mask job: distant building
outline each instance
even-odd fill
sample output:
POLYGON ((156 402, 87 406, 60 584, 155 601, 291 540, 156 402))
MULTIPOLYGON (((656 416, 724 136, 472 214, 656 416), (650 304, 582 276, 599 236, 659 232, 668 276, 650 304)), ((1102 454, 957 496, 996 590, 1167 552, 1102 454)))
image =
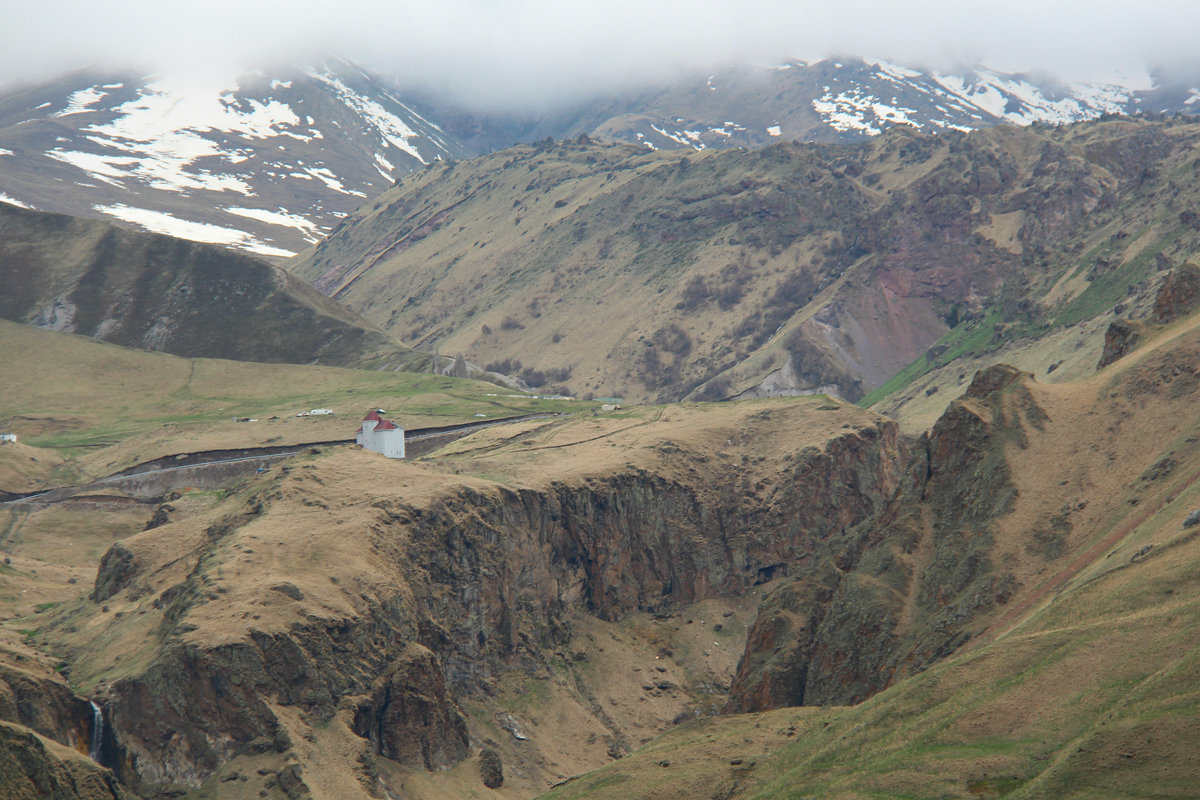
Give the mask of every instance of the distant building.
POLYGON ((4 433, 6 434, 0 434, 0 443, 17 443, 17 434, 4 433))
POLYGON ((405 448, 404 429, 393 422, 382 417, 377 410, 372 410, 364 418, 361 426, 356 433, 356 443, 369 450, 380 453, 390 458, 405 458, 405 448))

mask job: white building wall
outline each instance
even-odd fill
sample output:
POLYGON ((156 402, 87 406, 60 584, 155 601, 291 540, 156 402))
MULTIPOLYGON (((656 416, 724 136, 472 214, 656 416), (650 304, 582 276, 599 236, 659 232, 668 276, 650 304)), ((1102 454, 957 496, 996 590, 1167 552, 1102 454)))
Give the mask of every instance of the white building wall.
POLYGON ((356 442, 366 449, 380 453, 390 458, 405 458, 405 452, 404 429, 399 427, 380 431, 375 430, 377 423, 369 420, 363 422, 363 432, 356 436, 356 442))
POLYGON ((377 447, 371 448, 390 458, 405 458, 405 450, 404 433, 403 429, 398 428, 391 430, 381 431, 374 434, 376 441, 377 447))

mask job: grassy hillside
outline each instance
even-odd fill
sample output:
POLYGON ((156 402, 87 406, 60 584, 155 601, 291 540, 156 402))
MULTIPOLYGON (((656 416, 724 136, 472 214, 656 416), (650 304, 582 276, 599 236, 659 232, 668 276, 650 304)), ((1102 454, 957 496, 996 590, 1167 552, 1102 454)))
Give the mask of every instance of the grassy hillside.
MULTIPOLYGON (((1066 127, 996 128, 964 135, 929 136, 899 128, 858 146, 777 144, 755 152, 666 153, 578 142, 522 146, 474 160, 440 165, 411 176, 348 219, 326 241, 291 264, 292 272, 403 338, 478 362, 500 365, 547 385, 564 384, 574 392, 639 399, 709 398, 825 390, 856 400, 879 389, 892 394, 936 367, 1081 326, 1106 324, 1116 308, 1144 303, 1165 270, 1192 257, 1200 234, 1195 214, 1196 124, 1184 121, 1109 120, 1066 127)), ((1065 356, 1043 350, 1038 374, 1065 356)), ((1084 375, 1068 361, 1051 381, 1084 375)), ((971 373, 960 368, 959 388, 971 373)))
MULTIPOLYGON (((478 753, 494 748, 506 767, 501 797, 527 797, 614 758, 611 764, 555 787, 550 797, 1188 797, 1195 780, 1196 589, 1200 576, 1200 544, 1184 520, 1200 504, 1199 317, 1148 329, 1147 343, 1086 380, 1050 385, 1007 367, 985 371, 921 441, 904 443, 884 417, 821 397, 645 408, 490 428, 415 463, 393 463, 348 448, 299 457, 224 491, 185 491, 154 509, 102 496, 9 516, 0 535, 8 558, 0 644, 60 666, 75 691, 101 698, 120 732, 122 779, 151 791, 175 781, 193 797, 284 797, 281 781, 297 779, 316 797, 367 797, 380 786, 415 797, 485 797, 478 753), (417 756, 377 751, 362 719, 390 720, 378 730, 436 751, 455 743, 460 716, 470 747, 433 770, 417 756), (799 690, 807 707, 710 718, 725 701, 772 704, 799 690), (421 715, 394 710, 419 696, 421 715)), ((406 377, 320 368, 276 367, 275 388, 254 385, 238 365, 184 361, 12 325, 19 334, 67 343, 107 379, 118 365, 132 388, 195 364, 194 402, 295 403, 284 377, 319 389, 327 377, 396 406, 377 381, 406 377)), ((96 380, 95 406, 115 409, 128 388, 96 380)))
POLYGON ((486 429, 425 459, 396 463, 350 447, 297 457, 222 493, 186 491, 164 501, 151 525, 112 541, 112 531, 82 531, 64 508, 36 511, 8 538, 24 589, 46 568, 45 531, 79 544, 62 558, 83 564, 82 543, 111 542, 94 582, 40 588, 48 607, 9 622, 38 647, 65 660, 72 687, 104 699, 127 754, 115 765, 129 785, 179 782, 205 797, 252 797, 276 784, 268 777, 296 762, 315 797, 369 797, 373 780, 411 797, 484 796, 476 755, 486 745, 502 752, 508 776, 502 797, 526 797, 638 745, 666 728, 673 718, 704 712, 721 703, 753 612, 758 569, 804 543, 820 519, 867 514, 888 482, 873 466, 898 457, 891 423, 860 409, 821 398, 785 398, 727 404, 702 404, 540 420, 486 429), (413 741, 438 742, 447 716, 463 715, 472 748, 437 771, 422 767, 420 757, 374 750, 355 710, 378 702, 379 719, 410 692, 416 709, 383 727, 413 741), (437 654, 437 664, 386 690, 380 684, 418 646, 437 654), (165 741, 157 729, 177 731, 165 741))
POLYGON ((18 446, 0 447, 0 491, 18 492, 82 477, 107 475, 129 465, 173 453, 352 438, 362 414, 369 408, 382 408, 407 427, 425 427, 542 410, 575 409, 575 404, 518 397, 491 384, 427 374, 196 359, 140 351, 0 320, 0 347, 7 355, 0 363, 0 431, 19 434, 18 446), (333 417, 296 418, 296 414, 315 408, 332 408, 333 417), (256 419, 251 423, 234 422, 243 418, 256 419))
POLYGON ((618 755, 623 757, 553 788, 551 798, 1000 797, 1188 797, 1194 785, 1200 541, 1183 519, 1200 504, 1200 445, 1196 440, 1200 317, 1160 327, 1144 346, 1086 380, 1050 385, 1004 367, 986 371, 913 449, 895 439, 890 421, 821 397, 637 409, 487 429, 417 463, 391 463, 348 450, 298 458, 225 492, 183 492, 147 531, 136 527, 151 511, 113 505, 102 528, 81 504, 36 512, 8 529, 14 584, 37 593, 7 605, 26 642, 65 660, 75 689, 104 697, 146 782, 203 769, 192 797, 282 797, 279 776, 291 767, 315 797, 368 797, 373 785, 416 797, 484 797, 478 751, 499 751, 507 779, 500 796, 525 798, 618 755), (460 713, 472 742, 468 756, 439 770, 373 750, 356 713, 387 714, 385 697, 417 691, 430 724, 403 735, 424 742, 460 713), (804 658, 805 707, 710 717, 726 698, 769 698, 804 658), (384 680, 419 649, 435 653, 434 680, 415 670, 405 685, 384 680), (176 730, 188 744, 159 745, 155 726, 176 730), (232 757, 214 756, 208 741, 230 741, 232 757), (110 544, 94 585, 87 567, 110 544), (241 687, 201 703, 211 685, 241 687))
MULTIPOLYGON (((563 785, 546 798, 686 797, 765 798, 823 797, 1070 798, 1191 797, 1199 775, 1195 735, 1200 725, 1195 687, 1200 639, 1196 593, 1200 579, 1200 538, 1184 521, 1200 503, 1200 451, 1195 435, 1200 329, 1194 319, 1168 327, 1143 349, 1085 381, 1055 386, 1029 383, 1027 400, 1045 413, 1006 445, 1004 470, 1011 470, 1012 500, 991 526, 967 538, 967 547, 985 547, 968 558, 995 577, 1010 575, 1008 594, 999 602, 980 593, 965 606, 934 594, 938 608, 954 613, 967 636, 955 654, 853 706, 796 708, 688 722, 622 761, 563 785)), ((920 617, 905 616, 906 601, 936 568, 932 545, 894 536, 878 540, 890 558, 864 557, 856 579, 871 601, 850 634, 869 637, 894 608, 901 631, 920 617)), ((965 502, 988 500, 979 494, 963 496, 965 502)), ((845 659, 861 658, 860 651, 845 650, 845 659)), ((966 463, 982 465, 974 453, 966 463)))
POLYGON ((0 299, 0 318, 90 336, 126 346, 168 352, 183 356, 398 369, 419 369, 428 361, 370 324, 266 262, 219 247, 158 235, 129 232, 103 222, 32 211, 0 203, 0 280, 6 288, 0 299))

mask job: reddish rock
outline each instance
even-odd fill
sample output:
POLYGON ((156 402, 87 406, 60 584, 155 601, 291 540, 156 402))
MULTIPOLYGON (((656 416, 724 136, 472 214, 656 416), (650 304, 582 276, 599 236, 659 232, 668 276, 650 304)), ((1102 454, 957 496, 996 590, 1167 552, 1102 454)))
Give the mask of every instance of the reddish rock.
POLYGON ((1193 265, 1187 264, 1168 273, 1158 291, 1154 302, 1154 320, 1165 324, 1190 314, 1200 303, 1200 269, 1193 265))
POLYGON ((1105 334, 1104 347, 1097 368, 1102 368, 1114 362, 1135 348, 1141 339, 1141 327, 1128 320, 1116 320, 1110 324, 1105 334))

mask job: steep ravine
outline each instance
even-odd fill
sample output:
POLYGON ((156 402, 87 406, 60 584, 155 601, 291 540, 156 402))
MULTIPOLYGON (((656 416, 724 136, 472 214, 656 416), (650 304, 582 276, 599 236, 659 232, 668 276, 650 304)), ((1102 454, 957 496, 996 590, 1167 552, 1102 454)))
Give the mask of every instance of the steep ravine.
MULTIPOLYGON (((1019 587, 1010 559, 998 558, 993 537, 994 522, 1012 510, 1016 494, 1008 459, 1010 446, 1023 450, 1047 419, 1028 388, 1033 377, 1002 364, 977 374, 964 396, 952 402, 933 429, 921 438, 896 493, 881 515, 866 522, 862 534, 839 553, 837 567, 810 568, 775 587, 762 603, 731 690, 730 711, 761 711, 789 705, 854 704, 955 651, 983 627, 978 620, 1008 602, 1019 587)), ((1031 559, 1051 559, 1056 555, 1035 539, 1027 547, 1031 559)))
POLYGON ((311 735, 323 735, 324 726, 347 726, 363 737, 360 750, 426 769, 452 765, 470 753, 462 701, 485 705, 509 675, 545 672, 580 614, 612 622, 635 612, 663 612, 708 598, 734 595, 820 560, 847 535, 883 511, 910 456, 893 423, 856 409, 808 399, 671 410, 671 422, 575 421, 547 425, 480 458, 450 455, 433 465, 390 463, 350 449, 275 469, 218 508, 219 518, 179 520, 122 541, 105 557, 92 598, 61 614, 55 639, 72 657, 72 675, 103 694, 119 752, 111 763, 124 782, 149 795, 169 785, 198 787, 235 758, 297 751, 291 708, 299 711, 311 735), (472 465, 507 475, 503 483, 454 474, 472 465))

